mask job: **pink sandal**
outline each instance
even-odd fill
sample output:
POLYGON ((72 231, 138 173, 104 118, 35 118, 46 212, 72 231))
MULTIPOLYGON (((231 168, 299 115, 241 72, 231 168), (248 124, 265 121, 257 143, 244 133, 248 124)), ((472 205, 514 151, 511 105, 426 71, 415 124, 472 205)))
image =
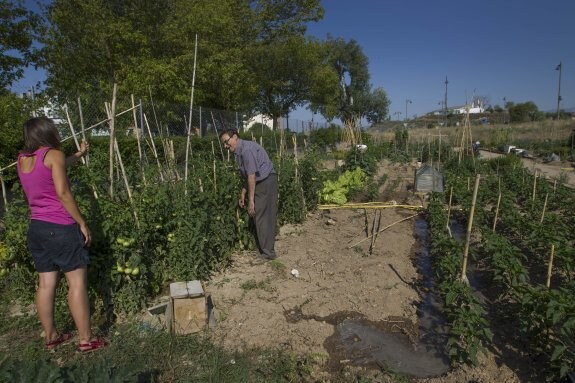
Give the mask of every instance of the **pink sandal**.
POLYGON ((86 343, 80 343, 77 351, 81 353, 85 353, 94 351, 102 348, 106 346, 107 344, 104 340, 100 339, 94 339, 86 343))
POLYGON ((75 336, 71 333, 63 333, 65 334, 60 334, 59 337, 54 340, 45 343, 45 345, 46 349, 50 350, 54 350, 59 346, 64 344, 73 338, 75 336))

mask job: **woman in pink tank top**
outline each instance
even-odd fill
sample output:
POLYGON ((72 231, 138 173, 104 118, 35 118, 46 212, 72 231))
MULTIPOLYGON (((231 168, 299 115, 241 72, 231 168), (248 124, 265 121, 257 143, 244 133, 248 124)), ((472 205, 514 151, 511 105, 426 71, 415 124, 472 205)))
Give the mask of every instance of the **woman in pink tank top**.
POLYGON ((23 128, 25 148, 18 157, 17 165, 18 175, 27 198, 31 213, 31 219, 27 237, 28 246, 40 279, 36 295, 36 305, 45 336, 45 347, 51 350, 71 340, 74 335, 70 333, 60 333, 56 330, 54 320, 54 307, 55 293, 60 277, 60 271, 64 273, 68 284, 68 305, 78 331, 78 351, 84 352, 98 349, 106 345, 103 340, 93 338, 91 331, 89 305, 87 289, 87 266, 90 262, 88 248, 91 242, 91 234, 71 192, 65 168, 74 163, 86 153, 89 144, 82 142, 81 150, 66 158, 61 149, 59 134, 52 120, 44 117, 37 117, 25 122, 23 128))

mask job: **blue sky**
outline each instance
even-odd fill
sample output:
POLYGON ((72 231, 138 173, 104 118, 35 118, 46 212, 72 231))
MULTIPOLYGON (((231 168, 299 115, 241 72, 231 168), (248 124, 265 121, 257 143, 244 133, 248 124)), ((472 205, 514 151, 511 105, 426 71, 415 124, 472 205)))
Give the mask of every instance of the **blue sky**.
MULTIPOLYGON (((397 118, 396 112, 401 112, 401 120, 405 117, 406 99, 411 100, 407 112, 410 118, 439 108, 438 103, 444 99, 446 75, 448 80, 447 95, 449 106, 462 105, 474 95, 488 97, 492 105, 503 105, 503 99, 517 103, 532 101, 542 110, 556 110, 560 72, 554 69, 562 61, 561 92, 561 108, 575 108, 575 0, 538 1, 534 0, 484 0, 480 1, 454 0, 324 0, 325 15, 323 20, 308 27, 308 34, 325 39, 328 33, 335 37, 357 40, 368 58, 372 85, 385 89, 391 101, 390 112, 393 119, 397 118)), ((310 119, 310 111, 300 110, 291 114, 293 118, 310 119)))
MULTIPOLYGON (((405 117, 406 99, 410 100, 407 113, 410 118, 439 108, 438 103, 444 99, 446 75, 449 82, 447 88, 448 106, 462 105, 474 96, 487 97, 493 105, 503 105, 503 99, 517 103, 532 101, 543 111, 555 111, 557 106, 559 71, 554 69, 562 61, 561 96, 561 108, 575 108, 575 0, 542 1, 538 0, 484 0, 480 1, 454 0, 321 0, 326 13, 322 21, 308 25, 308 34, 325 39, 328 33, 335 37, 357 41, 368 58, 372 85, 385 89, 391 101, 390 114, 393 119, 405 117)), ((43 79, 43 74, 28 69, 25 78, 14 85, 14 91, 22 92, 43 79)), ((305 120, 311 119, 311 112, 301 108, 291 113, 290 118, 305 120)))

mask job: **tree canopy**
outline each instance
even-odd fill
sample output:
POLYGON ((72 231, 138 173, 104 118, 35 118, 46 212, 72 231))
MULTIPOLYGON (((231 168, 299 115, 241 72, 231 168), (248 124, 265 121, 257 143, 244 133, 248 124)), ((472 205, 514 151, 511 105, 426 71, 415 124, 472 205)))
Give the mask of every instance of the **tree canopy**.
POLYGON ((0 6, 11 11, 2 20, 8 29, 22 32, 11 46, 24 52, 18 62, 3 65, 9 78, 5 83, 19 75, 19 67, 33 59, 35 64, 47 71, 46 92, 63 104, 81 97, 85 102, 101 106, 110 99, 114 83, 118 85, 121 93, 143 98, 153 95, 155 102, 187 104, 192 86, 197 36, 197 61, 193 102, 204 107, 264 114, 274 118, 287 115, 296 108, 309 103, 311 109, 322 114, 328 120, 355 115, 375 123, 386 116, 389 102, 383 89, 373 89, 369 82, 368 61, 357 42, 331 38, 323 41, 305 36, 307 24, 321 20, 324 13, 320 0, 222 0, 200 1, 178 0, 53 0, 43 6, 44 21, 38 45, 30 56, 28 50, 38 25, 33 28, 21 22, 33 19, 33 15, 20 6, 0 0, 0 6))
POLYGON ((37 16, 23 6, 21 1, 0 0, 0 92, 5 92, 8 87, 16 80, 22 77, 24 66, 29 64, 31 60, 30 53, 30 49, 39 24, 39 20, 37 16))

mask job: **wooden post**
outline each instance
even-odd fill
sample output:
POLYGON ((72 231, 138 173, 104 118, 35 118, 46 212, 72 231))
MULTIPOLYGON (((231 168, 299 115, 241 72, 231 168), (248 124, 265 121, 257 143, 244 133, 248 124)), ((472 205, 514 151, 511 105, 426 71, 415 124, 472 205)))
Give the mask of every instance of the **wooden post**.
POLYGON ((535 201, 536 193, 536 185, 537 175, 537 171, 535 171, 534 175, 533 188, 532 197, 532 201, 535 201))
POLYGON ((542 211, 540 222, 540 224, 542 224, 544 219, 546 208, 548 200, 548 193, 546 193, 544 204, 542 211))
MULTIPOLYGON (((88 141, 87 140, 85 132, 85 126, 83 116, 83 114, 80 97, 79 96, 77 101, 78 103, 80 121, 81 127, 81 131, 82 139, 86 142, 88 141)), ((90 164, 89 163, 89 153, 86 153, 84 157, 86 165, 90 164)))
POLYGON ((8 207, 7 198, 6 188, 4 180, 2 171, 0 169, 0 182, 2 190, 2 194, 4 206, 4 210, 7 211, 8 211, 8 207))
POLYGON ((110 128, 109 147, 109 176, 110 180, 109 191, 110 198, 113 199, 114 193, 114 160, 114 144, 115 122, 116 94, 117 94, 117 84, 115 83, 113 87, 112 105, 108 116, 110 120, 109 124, 110 128))
POLYGON ((141 145, 141 138, 140 134, 143 128, 143 127, 138 128, 137 118, 134 97, 133 93, 131 96, 132 109, 133 113, 134 125, 134 129, 137 141, 138 151, 141 171, 144 184, 145 185, 147 184, 146 179, 144 168, 143 159, 143 155, 141 145))
MULTIPOLYGON (((65 103, 64 108, 69 126, 71 131, 71 132, 76 148, 77 151, 80 151, 80 145, 76 136, 76 134, 71 120, 69 114, 68 109, 68 105, 66 104, 65 103)), ((86 165, 86 161, 84 157, 81 157, 81 160, 84 165, 86 165)))
MULTIPOLYGON (((198 38, 197 33, 195 36, 194 67, 193 66, 192 86, 190 104, 190 114, 188 124, 187 135, 187 139, 185 159, 184 184, 185 182, 184 189, 184 194, 187 195, 188 166, 189 156, 190 141, 193 112, 193 104, 195 83, 196 65, 198 38)), ((201 135, 201 113, 200 115, 200 137, 201 135)))
POLYGON ((449 199, 447 215, 447 220, 446 227, 451 238, 452 236, 452 235, 450 227, 450 214, 452 201, 453 185, 450 188, 450 192, 449 199))
POLYGON ((463 263, 461 275, 461 279, 464 283, 469 284, 466 274, 466 269, 467 269, 469 249, 471 237, 471 233, 473 222, 474 213, 477 196, 479 185, 480 178, 480 174, 477 174, 474 189, 471 208, 467 227, 466 240, 464 252, 463 263))
POLYGON ((144 119, 150 138, 151 144, 156 161, 158 166, 160 178, 163 183, 164 179, 162 170, 160 162, 158 156, 154 141, 149 124, 147 118, 146 114, 144 114, 144 119))
POLYGON ((496 226, 498 218, 498 213, 500 205, 502 195, 501 192, 499 192, 496 209, 495 215, 493 223, 492 232, 495 233, 496 226))
POLYGON ((554 244, 552 244, 551 247, 551 252, 549 260, 547 276, 546 287, 549 288, 550 288, 550 284, 552 272, 552 268, 554 256, 554 244))
POLYGON ((124 182, 130 204, 132 207, 136 225, 139 230, 140 226, 139 221, 137 214, 133 201, 131 189, 128 181, 120 152, 117 141, 114 137, 114 147, 118 162, 124 182))

